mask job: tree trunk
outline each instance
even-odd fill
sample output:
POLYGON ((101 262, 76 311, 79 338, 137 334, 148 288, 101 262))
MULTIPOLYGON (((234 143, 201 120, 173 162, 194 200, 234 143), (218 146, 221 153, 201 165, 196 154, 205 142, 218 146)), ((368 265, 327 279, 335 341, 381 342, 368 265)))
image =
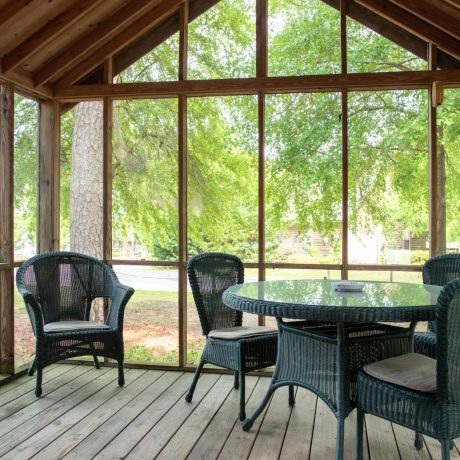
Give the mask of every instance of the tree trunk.
POLYGON ((77 105, 75 115, 75 126, 74 130, 70 198, 70 247, 72 251, 88 254, 100 259, 103 257, 103 106, 101 102, 82 102, 77 105))

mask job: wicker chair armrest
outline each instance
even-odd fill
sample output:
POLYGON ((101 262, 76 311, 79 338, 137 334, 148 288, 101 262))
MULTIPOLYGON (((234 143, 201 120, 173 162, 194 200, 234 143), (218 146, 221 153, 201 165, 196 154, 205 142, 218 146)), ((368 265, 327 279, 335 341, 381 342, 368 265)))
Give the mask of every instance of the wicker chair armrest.
POLYGON ((35 336, 42 335, 44 326, 44 318, 42 308, 36 297, 21 284, 18 288, 19 293, 22 295, 26 308, 32 324, 33 330, 35 336))
POLYGON ((123 322, 124 310, 127 303, 134 293, 134 289, 130 287, 124 285, 118 282, 114 282, 112 293, 110 297, 111 303, 108 316, 107 317, 106 324, 110 326, 114 329, 120 329, 123 322))

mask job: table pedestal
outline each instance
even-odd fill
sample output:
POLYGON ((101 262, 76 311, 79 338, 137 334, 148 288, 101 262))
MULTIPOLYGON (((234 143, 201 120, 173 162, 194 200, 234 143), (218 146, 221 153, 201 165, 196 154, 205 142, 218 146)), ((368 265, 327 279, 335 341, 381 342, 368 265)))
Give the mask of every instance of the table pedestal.
MULTIPOLYGON (((277 388, 287 385, 295 385, 312 391, 325 401, 337 418, 337 438, 336 459, 343 459, 344 431, 344 421, 355 405, 356 383, 356 373, 365 364, 410 352, 412 348, 412 340, 415 322, 407 328, 377 323, 357 323, 285 322, 277 318, 279 328, 278 351, 276 367, 268 391, 260 405, 250 417, 242 422, 243 431, 248 431, 269 402, 271 395, 277 388)), ((294 404, 293 391, 290 391, 290 405, 294 404)))

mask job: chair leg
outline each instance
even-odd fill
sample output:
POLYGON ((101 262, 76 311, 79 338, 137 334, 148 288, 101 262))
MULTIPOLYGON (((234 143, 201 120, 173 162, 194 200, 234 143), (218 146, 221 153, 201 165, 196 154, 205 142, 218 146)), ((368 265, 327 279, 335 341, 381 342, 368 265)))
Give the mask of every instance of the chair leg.
POLYGON ((419 450, 423 449, 423 437, 421 433, 420 432, 416 432, 415 435, 414 445, 417 450, 419 450))
POLYGON ((36 379, 36 388, 35 393, 37 397, 40 397, 42 394, 42 369, 40 364, 36 364, 36 372, 37 370, 36 379))
POLYGON ((450 460, 450 448, 451 440, 447 439, 448 440, 441 440, 441 449, 442 457, 441 455, 442 460, 450 460))
POLYGON ((239 389, 239 372, 237 371, 235 371, 234 376, 234 387, 235 389, 239 389))
POLYGON ((201 373, 203 367, 205 363, 204 363, 203 359, 200 359, 200 361, 195 373, 194 377, 188 392, 185 398, 186 402, 191 402, 192 400, 196 385, 201 373))
POLYGON ((295 404, 295 398, 294 387, 293 385, 289 385, 289 406, 293 407, 295 404))
POLYGON ((124 377, 123 359, 119 359, 121 360, 118 360, 118 384, 120 387, 124 386, 125 382, 124 377))
POLYGON ((92 343, 89 344, 89 345, 93 358, 94 363, 94 367, 97 369, 100 369, 100 365, 96 354, 95 351, 94 347, 92 343))
POLYGON ((362 460, 363 456, 363 434, 364 416, 364 412, 358 409, 357 410, 357 418, 356 441, 356 460, 362 460))
POLYGON ((28 369, 28 375, 32 377, 35 371, 36 363, 36 359, 34 356, 34 359, 30 365, 28 369))
POLYGON ((239 387, 240 395, 240 400, 239 417, 240 421, 242 421, 246 419, 245 408, 245 373, 241 371, 239 374, 240 376, 240 389, 239 387))

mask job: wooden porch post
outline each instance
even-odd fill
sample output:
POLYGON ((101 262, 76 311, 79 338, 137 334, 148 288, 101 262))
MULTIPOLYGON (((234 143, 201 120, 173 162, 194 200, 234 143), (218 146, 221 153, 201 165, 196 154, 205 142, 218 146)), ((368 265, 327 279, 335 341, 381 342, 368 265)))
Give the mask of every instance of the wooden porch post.
MULTIPOLYGON (((438 176, 437 172, 438 168, 437 133, 437 108, 432 103, 432 86, 428 91, 428 113, 429 121, 428 139, 429 179, 429 255, 432 257, 438 254, 438 192, 438 176)), ((428 48, 428 61, 430 70, 436 69, 437 53, 437 49, 434 44, 430 44, 428 48)))
MULTIPOLYGON (((103 258, 106 262, 112 259, 112 140, 113 108, 113 100, 106 96, 103 100, 103 190, 103 258)), ((104 79, 105 83, 109 84, 113 82, 113 71, 112 58, 108 58, 104 64, 104 79)))
POLYGON ((13 244, 14 239, 13 224, 14 207, 13 200, 13 190, 14 129, 14 86, 10 83, 0 84, 0 264, 6 269, 0 270, 0 373, 14 374, 14 306, 13 302, 14 274, 13 263, 14 259, 13 244))
POLYGON ((37 252, 39 253, 58 250, 60 245, 59 234, 59 223, 60 201, 59 190, 60 178, 60 105, 57 101, 49 101, 40 103, 39 126, 39 175, 38 198, 38 223, 37 252))
MULTIPOLYGON (((187 273, 186 269, 187 259, 187 148, 187 97, 183 95, 178 97, 178 200, 178 205, 179 211, 178 222, 179 272, 178 276, 179 280, 178 310, 179 330, 179 366, 183 367, 187 365, 187 273)), ((180 14, 179 66, 179 72, 178 79, 182 81, 187 79, 188 34, 189 12, 189 4, 187 0, 181 5, 180 14)))

